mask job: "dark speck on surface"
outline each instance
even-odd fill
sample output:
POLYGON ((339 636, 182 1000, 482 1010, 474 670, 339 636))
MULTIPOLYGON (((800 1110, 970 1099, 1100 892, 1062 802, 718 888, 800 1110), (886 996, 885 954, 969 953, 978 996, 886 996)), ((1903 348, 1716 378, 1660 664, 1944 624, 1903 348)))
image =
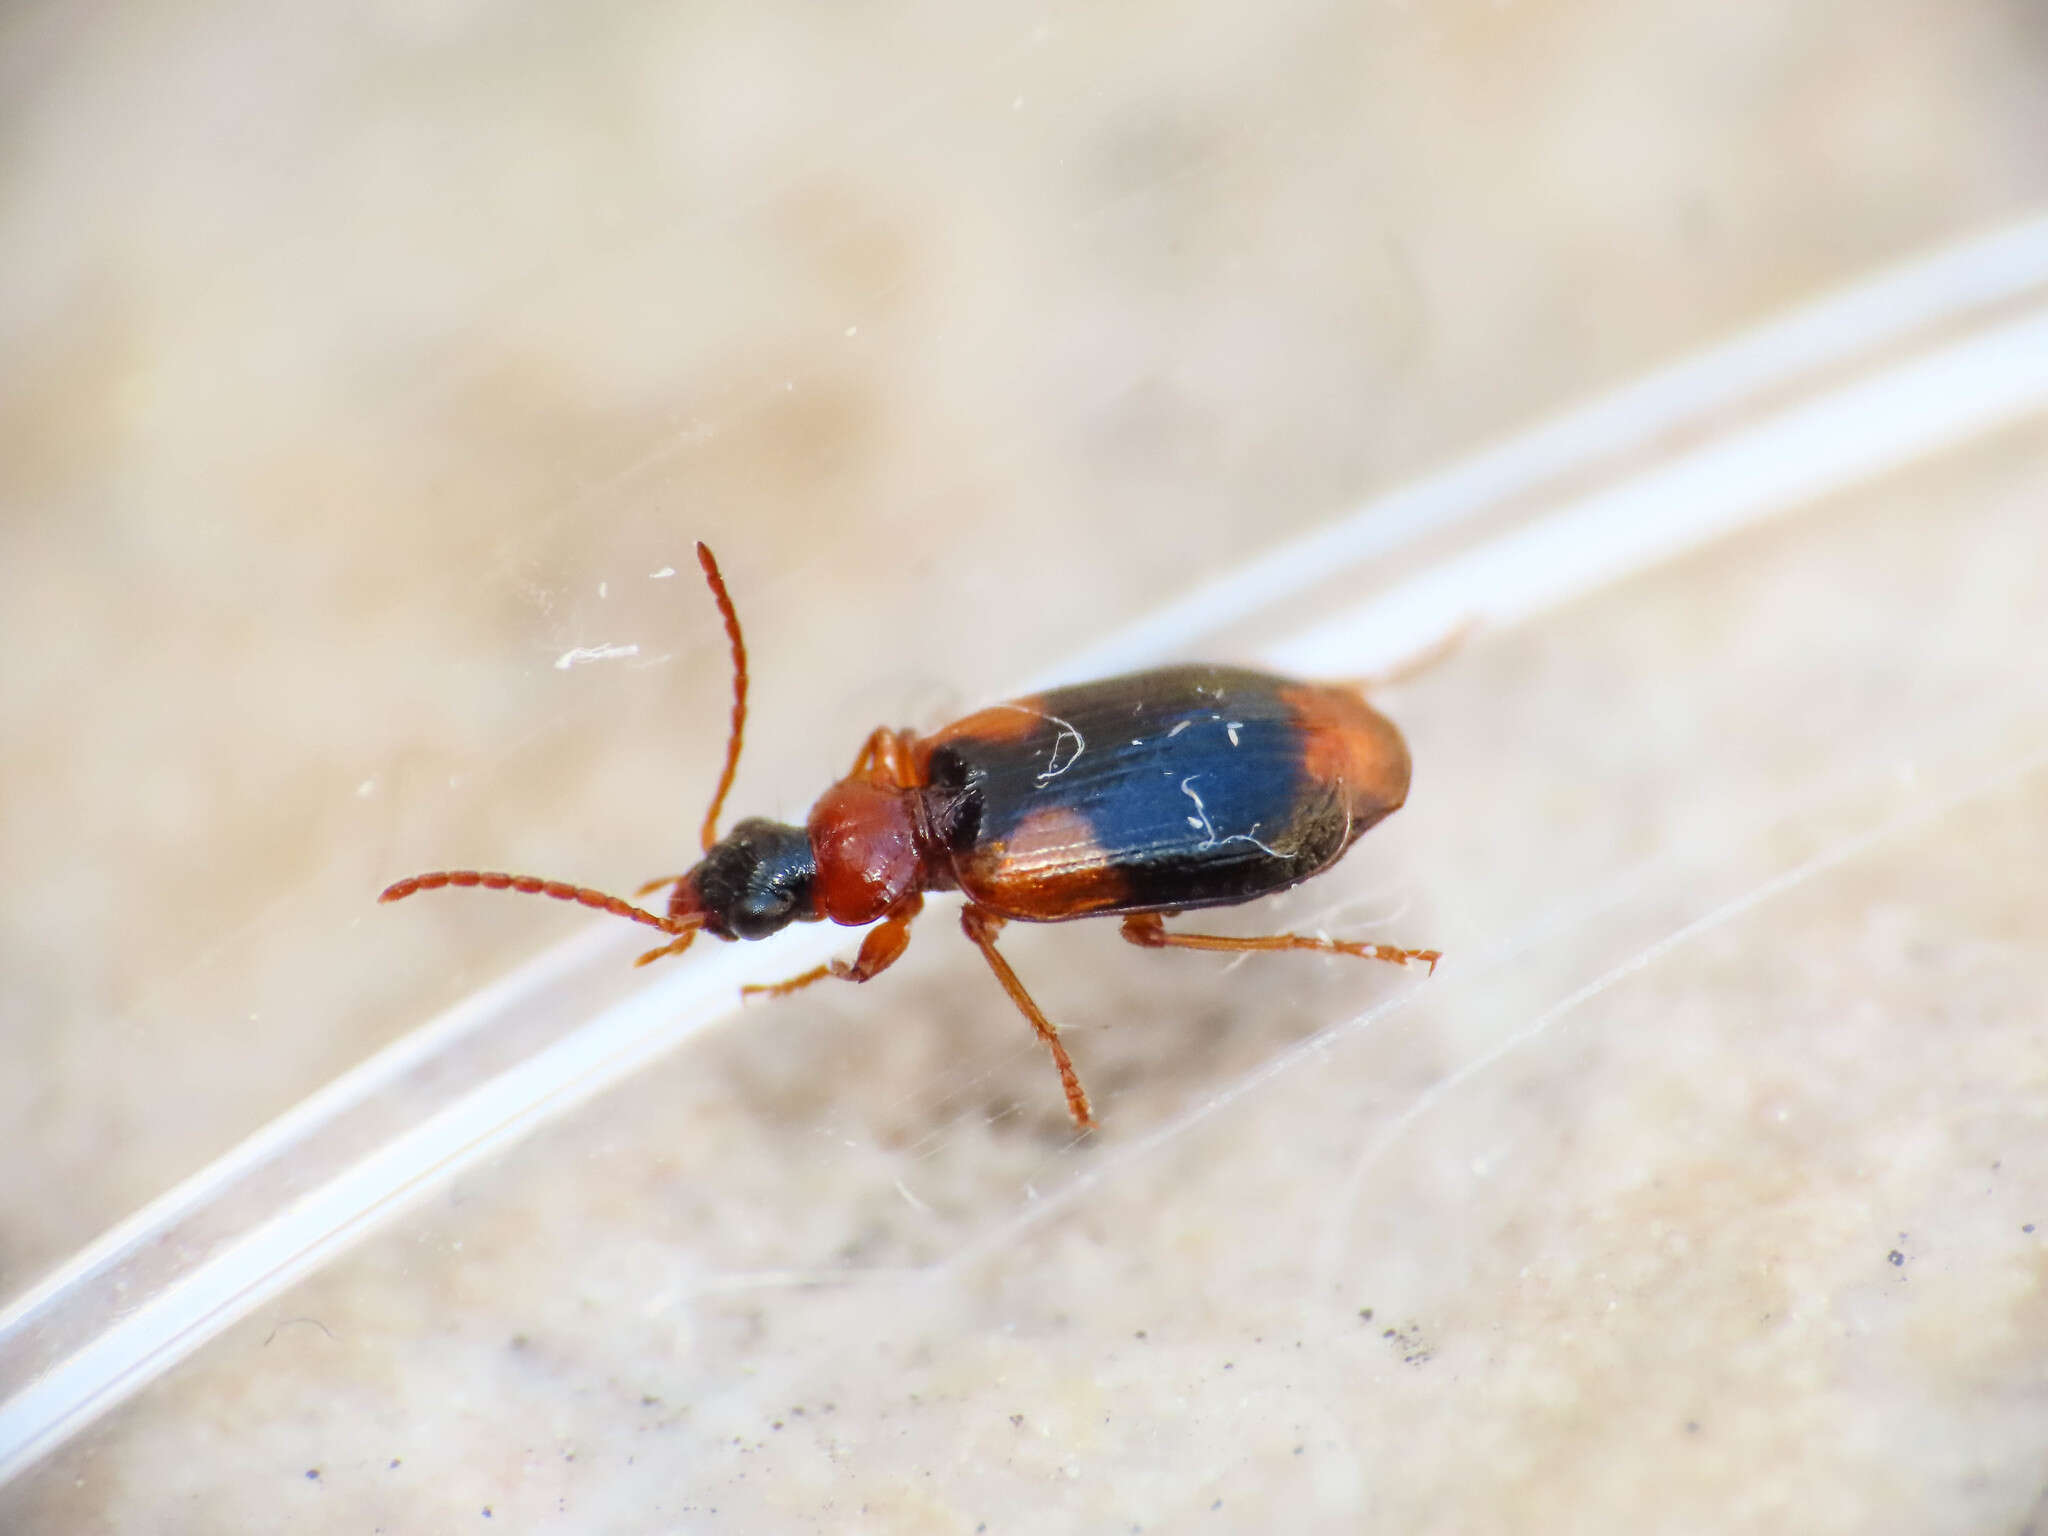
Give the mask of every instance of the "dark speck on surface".
POLYGON ((1903 1267, 1905 1260, 1905 1256, 1899 1249, 1892 1249, 1887 1256, 1887 1261, 1895 1267, 1903 1267))

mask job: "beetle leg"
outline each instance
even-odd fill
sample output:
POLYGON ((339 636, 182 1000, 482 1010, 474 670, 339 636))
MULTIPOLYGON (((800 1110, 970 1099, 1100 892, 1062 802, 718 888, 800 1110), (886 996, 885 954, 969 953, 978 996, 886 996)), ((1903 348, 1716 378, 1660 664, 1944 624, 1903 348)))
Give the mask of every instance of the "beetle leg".
POLYGON ((911 734, 886 727, 879 727, 870 734, 847 777, 861 779, 890 788, 916 788, 908 745, 914 739, 911 734))
POLYGON ((867 738, 847 776, 851 778, 863 778, 869 773, 881 749, 882 740, 889 734, 887 727, 877 727, 867 738))
POLYGON ((1044 1015, 995 945, 995 937, 1005 920, 988 911, 970 904, 962 910, 962 926, 968 938, 978 947, 1003 988, 1051 1052, 1062 1083, 1071 1116, 1078 1127, 1085 1130, 1094 1126, 1089 1101, 1056 1028, 1044 1015))
POLYGON ((1404 684, 1433 668, 1469 641, 1480 628, 1480 619, 1468 614, 1440 636, 1417 651, 1400 658, 1378 672, 1343 679, 1344 684, 1368 694, 1404 684))
POLYGON ((667 944, 643 953, 635 961, 636 967, 646 965, 670 955, 682 953, 690 947, 696 937, 697 931, 694 927, 667 944))
POLYGON ((836 977, 856 982, 868 981, 892 965, 908 948, 910 924, 922 908, 922 895, 913 894, 894 908, 874 927, 867 932, 854 962, 831 961, 777 984, 755 984, 742 987, 742 996, 760 995, 777 996, 787 995, 828 977, 836 977))
POLYGON ((1150 949, 1175 947, 1217 951, 1254 951, 1305 950, 1375 959, 1405 966, 1412 962, 1427 964, 1432 975, 1441 952, 1293 934, 1244 937, 1231 937, 1166 931, 1159 913, 1144 913, 1125 916, 1121 934, 1129 943, 1150 949))

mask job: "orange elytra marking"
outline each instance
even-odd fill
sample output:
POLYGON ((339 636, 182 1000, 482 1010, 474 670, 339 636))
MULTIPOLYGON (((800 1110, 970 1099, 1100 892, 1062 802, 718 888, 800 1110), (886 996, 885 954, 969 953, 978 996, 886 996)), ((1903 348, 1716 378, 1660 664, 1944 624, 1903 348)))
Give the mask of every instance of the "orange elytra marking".
POLYGON ((1112 909, 1128 897, 1128 883, 1122 871, 1106 858, 1086 817, 1067 808, 1049 808, 1023 817, 1008 839, 976 851, 959 865, 960 884, 973 900, 1005 917, 1036 921, 1056 921, 1112 909))

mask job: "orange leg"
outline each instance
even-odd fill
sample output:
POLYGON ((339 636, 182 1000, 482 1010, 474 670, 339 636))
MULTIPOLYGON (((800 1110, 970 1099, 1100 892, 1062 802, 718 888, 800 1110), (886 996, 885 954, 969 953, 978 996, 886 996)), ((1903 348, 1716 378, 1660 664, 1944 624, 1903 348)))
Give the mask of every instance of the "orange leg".
POLYGON ((1406 965, 1412 962, 1427 964, 1432 974, 1441 954, 1437 950, 1405 949, 1393 946, 1291 934, 1245 937, 1234 937, 1168 932, 1159 913, 1127 915, 1122 924, 1123 939, 1140 947, 1163 948, 1175 947, 1217 951, 1260 951, 1301 950, 1348 955, 1406 965))
POLYGON ((912 766, 910 747, 914 739, 912 734, 880 726, 870 734, 847 777, 851 779, 863 779, 890 788, 917 788, 912 766))
POLYGON ((1376 673, 1344 679, 1345 683, 1367 694, 1404 684, 1431 669, 1463 646, 1481 628, 1477 617, 1467 616, 1434 641, 1376 673))
POLYGON ((697 930, 692 929, 669 943, 646 952, 637 957, 635 961, 636 967, 644 966, 665 957, 681 953, 688 949, 696 937, 697 930))
POLYGON ((1057 1030, 1034 1002, 1007 961, 999 953, 993 940, 1004 924, 1004 919, 970 904, 962 910, 962 929, 980 951, 1013 1003, 1023 1013, 1052 1054, 1063 1085, 1069 1111, 1077 1127, 1086 1130, 1094 1125, 1088 1099, 1057 1030))
POLYGON ((778 984, 748 985, 742 988, 742 996, 760 995, 777 996, 787 995, 828 977, 836 977, 856 982, 871 980, 892 965, 907 950, 911 923, 922 908, 922 896, 914 894, 893 909, 874 927, 867 932, 854 963, 832 960, 778 984))
POLYGON ((877 727, 867 738, 847 776, 851 778, 862 778, 870 772, 883 749, 887 737, 891 734, 887 727, 877 727))

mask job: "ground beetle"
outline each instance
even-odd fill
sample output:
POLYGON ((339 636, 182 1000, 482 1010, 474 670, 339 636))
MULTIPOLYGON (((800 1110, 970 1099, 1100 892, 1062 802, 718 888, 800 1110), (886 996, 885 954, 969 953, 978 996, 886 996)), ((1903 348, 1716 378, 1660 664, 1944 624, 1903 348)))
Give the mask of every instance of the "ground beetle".
POLYGON ((509 889, 581 903, 664 931, 671 941, 639 957, 640 964, 687 949, 700 929, 723 939, 761 939, 798 920, 872 926, 852 963, 834 960, 779 984, 743 990, 780 996, 830 976, 866 982, 900 958, 926 891, 961 891, 963 929, 1053 1056, 1076 1125, 1093 1124, 1088 1100, 1059 1036, 995 946, 1003 924, 1121 915, 1123 937, 1142 947, 1231 951, 1305 950, 1435 966, 1439 952, 1291 934, 1235 938, 1167 931, 1161 919, 1187 909, 1235 904, 1289 887, 1333 865, 1363 832, 1404 804, 1411 759, 1397 728, 1363 701, 1357 686, 1315 684, 1227 666, 1181 665, 1046 692, 984 709, 930 735, 880 728, 871 734, 847 776, 823 793, 802 828, 759 818, 742 821, 720 840, 715 825, 738 766, 749 678, 741 626, 713 555, 701 542, 696 551, 728 632, 736 677, 727 758, 702 828, 703 859, 687 873, 648 883, 637 895, 672 887, 665 917, 600 891, 531 877, 480 871, 436 871, 400 880, 381 893, 382 902, 445 886, 509 889))

